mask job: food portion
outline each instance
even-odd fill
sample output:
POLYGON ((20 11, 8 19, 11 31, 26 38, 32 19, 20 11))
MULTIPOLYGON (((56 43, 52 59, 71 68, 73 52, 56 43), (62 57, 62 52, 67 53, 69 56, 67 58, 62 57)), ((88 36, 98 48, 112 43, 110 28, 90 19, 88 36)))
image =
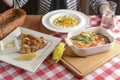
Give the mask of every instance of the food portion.
POLYGON ((65 49, 65 44, 61 42, 62 43, 59 43, 53 51, 52 61, 54 61, 56 63, 60 60, 62 56, 65 49))
POLYGON ((88 48, 96 46, 104 45, 105 44, 110 43, 109 39, 105 36, 99 33, 91 32, 81 32, 80 34, 72 37, 70 39, 75 46, 79 48, 88 48))
POLYGON ((4 44, 4 49, 7 49, 16 47, 15 42, 13 41, 11 41, 4 44))
POLYGON ((42 37, 37 37, 31 34, 22 33, 20 36, 21 43, 20 47, 21 45, 20 50, 20 54, 21 52, 20 57, 20 58, 24 60, 31 59, 35 57, 36 57, 36 51, 43 48, 48 44, 46 40, 41 36, 42 37))
POLYGON ((19 26, 21 26, 24 22, 26 16, 26 12, 22 9, 17 8, 14 8, 7 10, 4 12, 0 14, 0 40, 2 40, 4 38, 19 26))
POLYGON ((35 52, 31 53, 27 54, 28 53, 24 54, 20 54, 20 59, 23 60, 31 60, 35 58, 36 56, 37 58, 37 54, 35 52))
POLYGON ((68 28, 76 26, 81 22, 78 20, 79 19, 73 16, 67 15, 63 15, 65 16, 60 16, 56 18, 53 20, 53 24, 58 27, 64 28, 68 28))

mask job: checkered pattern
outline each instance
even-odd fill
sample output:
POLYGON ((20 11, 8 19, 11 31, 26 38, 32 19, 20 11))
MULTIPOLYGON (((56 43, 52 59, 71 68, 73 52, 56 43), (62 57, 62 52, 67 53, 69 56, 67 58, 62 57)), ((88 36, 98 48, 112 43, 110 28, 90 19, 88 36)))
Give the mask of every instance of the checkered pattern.
MULTIPOLYGON (((51 63, 50 58, 51 60, 51 54, 41 65, 36 72, 37 73, 33 73, 26 71, 14 66, 4 62, 0 61, 0 80, 80 80, 80 78, 76 76, 64 66, 63 66, 61 62, 57 63, 51 63)), ((81 79, 84 80, 120 80, 120 55, 118 55, 112 59, 108 62, 91 73, 81 79)), ((98 26, 100 25, 100 21, 101 17, 99 16, 91 16, 89 19, 89 24, 91 24, 87 27, 93 27, 98 26)), ((115 36, 118 41, 120 41, 120 16, 116 16, 116 25, 117 25, 114 30, 115 36)), ((55 33, 50 35, 53 35, 62 39, 63 39, 62 42, 65 42, 64 39, 66 36, 66 34, 64 33, 55 33)))

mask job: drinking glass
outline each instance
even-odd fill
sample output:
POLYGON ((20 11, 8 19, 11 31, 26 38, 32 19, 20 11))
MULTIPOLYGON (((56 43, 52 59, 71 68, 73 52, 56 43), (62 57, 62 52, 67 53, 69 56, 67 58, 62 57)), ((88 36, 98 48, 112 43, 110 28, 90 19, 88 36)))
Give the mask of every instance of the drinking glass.
POLYGON ((112 1, 108 1, 110 9, 110 11, 107 11, 103 12, 103 13, 101 21, 101 26, 107 29, 111 29, 114 28, 115 22, 114 16, 116 11, 117 4, 116 3, 112 1))

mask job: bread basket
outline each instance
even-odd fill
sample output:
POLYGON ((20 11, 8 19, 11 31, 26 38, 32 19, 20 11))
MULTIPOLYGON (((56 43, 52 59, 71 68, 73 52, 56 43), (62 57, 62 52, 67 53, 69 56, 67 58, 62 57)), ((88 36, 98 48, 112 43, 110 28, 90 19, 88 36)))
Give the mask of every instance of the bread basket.
POLYGON ((26 12, 24 10, 17 8, 13 8, 11 9, 10 9, 0 14, 0 40, 4 38, 5 37, 15 29, 24 23, 24 21, 26 16, 26 12))

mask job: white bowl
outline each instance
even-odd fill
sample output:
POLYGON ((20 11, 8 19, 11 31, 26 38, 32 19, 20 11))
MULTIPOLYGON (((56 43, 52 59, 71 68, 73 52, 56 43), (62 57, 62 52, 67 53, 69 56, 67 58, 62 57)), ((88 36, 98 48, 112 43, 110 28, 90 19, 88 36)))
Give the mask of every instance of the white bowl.
POLYGON ((0 41, 0 52, 3 53, 11 53, 18 52, 20 48, 18 40, 15 38, 16 39, 6 40, 5 39, 2 41, 0 41))
POLYGON ((50 30, 57 32, 66 33, 71 32, 71 31, 83 28, 83 27, 88 25, 88 19, 87 15, 86 15, 83 13, 79 11, 71 10, 63 9, 59 9, 61 10, 55 10, 48 13, 44 15, 42 19, 42 23, 44 26, 45 27, 50 30), (75 17, 76 18, 81 22, 79 24, 73 27, 66 28, 60 27, 58 27, 53 24, 53 20, 56 18, 61 17, 59 16, 64 16, 65 15, 69 15, 75 17))
POLYGON ((79 56, 86 56, 100 53, 107 51, 113 48, 113 46, 115 41, 113 33, 112 34, 111 30, 107 30, 101 27, 91 27, 93 28, 89 28, 84 30, 76 30, 68 33, 67 38, 65 40, 68 45, 69 46, 70 46, 75 53, 79 56), (110 43, 100 46, 98 46, 87 48, 79 48, 74 45, 73 44, 70 39, 72 36, 75 36, 81 33, 83 31, 87 31, 88 32, 93 31, 91 32, 99 33, 105 36, 107 36, 110 42, 110 43))
POLYGON ((49 21, 51 25, 55 27, 62 28, 70 29, 71 28, 72 29, 76 28, 74 27, 79 27, 81 24, 81 17, 80 17, 77 15, 73 13, 58 13, 50 17, 49 21), (68 28, 66 27, 62 27, 54 25, 53 22, 56 18, 60 17, 61 16, 69 16, 77 19, 79 23, 75 26, 69 26, 69 28, 68 28))

